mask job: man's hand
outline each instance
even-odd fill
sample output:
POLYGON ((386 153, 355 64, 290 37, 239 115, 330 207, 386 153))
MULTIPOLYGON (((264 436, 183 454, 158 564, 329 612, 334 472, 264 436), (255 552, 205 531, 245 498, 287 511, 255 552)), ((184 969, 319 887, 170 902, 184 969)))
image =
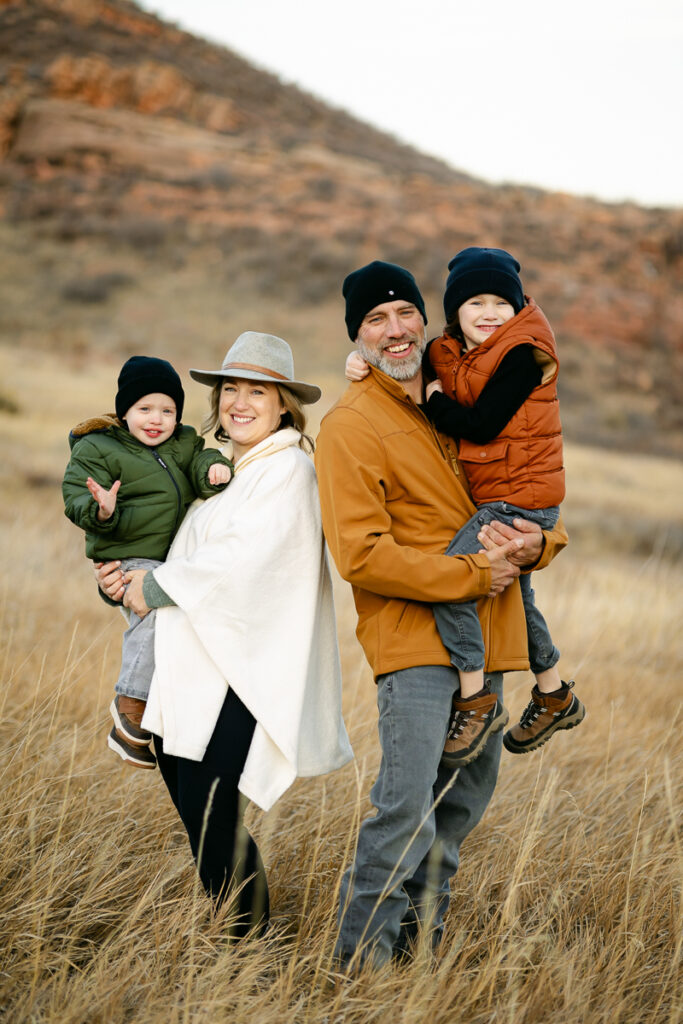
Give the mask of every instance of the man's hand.
POLYGON ((98 586, 110 599, 118 602, 122 601, 125 591, 123 578, 124 574, 120 567, 121 563, 118 560, 105 563, 98 562, 94 563, 95 575, 98 586))
POLYGON ((526 567, 535 565, 541 557, 544 542, 542 530, 539 525, 523 519, 514 519, 514 529, 506 524, 496 521, 483 527, 478 538, 487 552, 512 540, 521 540, 522 544, 514 551, 510 553, 509 559, 515 566, 526 567))
POLYGON ((492 545, 485 551, 491 567, 491 588, 487 596, 494 596, 502 592, 520 573, 518 566, 513 563, 512 559, 522 546, 523 540, 515 538, 500 545, 492 545))
POLYGON ((128 607, 142 619, 151 610, 146 603, 143 594, 143 582, 148 570, 139 569, 130 571, 125 574, 126 589, 123 600, 124 606, 128 607))

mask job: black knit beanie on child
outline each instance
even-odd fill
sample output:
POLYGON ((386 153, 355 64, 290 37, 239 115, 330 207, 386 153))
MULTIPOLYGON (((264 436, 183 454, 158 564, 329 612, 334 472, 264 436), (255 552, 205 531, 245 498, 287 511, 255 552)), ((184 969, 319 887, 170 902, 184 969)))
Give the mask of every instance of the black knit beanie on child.
POLYGON ((121 370, 118 379, 118 390, 115 401, 116 416, 122 421, 127 411, 141 398, 148 394, 157 393, 167 395, 174 400, 176 407, 176 419, 179 424, 181 420, 184 402, 184 393, 179 375, 168 361, 159 358, 142 356, 133 356, 126 361, 121 370))
POLYGON ((443 303, 447 323, 453 321, 460 306, 473 296, 481 294, 491 294, 499 296, 511 303, 517 315, 524 306, 524 291, 519 275, 520 265, 514 257, 504 250, 492 248, 468 247, 457 254, 448 264, 449 273, 443 303))
POLYGON ((427 324, 424 301, 413 275, 408 271, 397 265, 381 261, 374 261, 369 264, 349 274, 343 282, 342 292, 346 302, 346 311, 345 318, 349 336, 352 341, 356 340, 360 326, 366 314, 376 306, 388 302, 400 300, 414 304, 427 324))

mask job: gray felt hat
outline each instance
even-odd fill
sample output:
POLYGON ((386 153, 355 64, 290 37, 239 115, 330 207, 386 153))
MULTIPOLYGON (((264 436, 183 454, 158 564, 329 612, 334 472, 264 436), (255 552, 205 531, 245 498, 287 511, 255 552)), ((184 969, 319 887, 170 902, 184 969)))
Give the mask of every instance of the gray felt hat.
POLYGON ((248 331, 241 334, 227 352, 220 371, 190 369, 190 377, 203 384, 213 386, 219 378, 229 378, 255 380, 278 384, 289 389, 305 404, 311 404, 317 402, 321 396, 321 390, 318 386, 294 379, 294 367, 292 351, 288 343, 279 337, 252 331, 248 331))

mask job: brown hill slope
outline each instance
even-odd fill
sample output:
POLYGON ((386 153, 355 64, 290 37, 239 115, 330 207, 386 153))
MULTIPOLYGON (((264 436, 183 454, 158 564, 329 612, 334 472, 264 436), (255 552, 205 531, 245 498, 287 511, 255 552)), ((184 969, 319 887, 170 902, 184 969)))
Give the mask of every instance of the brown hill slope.
MULTIPOLYGON (((431 328, 440 329, 439 297, 449 256, 466 244, 495 244, 514 250, 523 264, 526 288, 542 304, 557 331, 562 357, 563 418, 569 438, 664 453, 683 453, 682 296, 676 293, 683 253, 683 212, 614 205, 533 189, 485 184, 429 158, 255 68, 234 54, 162 23, 125 0, 0 0, 0 215, 3 322, 0 343, 56 347, 75 358, 104 352, 117 363, 131 351, 164 351, 182 363, 218 358, 236 331, 258 325, 284 334, 301 351, 312 371, 340 384, 346 343, 338 288, 346 271, 371 258, 393 259, 414 269, 430 300, 431 328)), ((7 405, 16 400, 5 383, 7 405)))

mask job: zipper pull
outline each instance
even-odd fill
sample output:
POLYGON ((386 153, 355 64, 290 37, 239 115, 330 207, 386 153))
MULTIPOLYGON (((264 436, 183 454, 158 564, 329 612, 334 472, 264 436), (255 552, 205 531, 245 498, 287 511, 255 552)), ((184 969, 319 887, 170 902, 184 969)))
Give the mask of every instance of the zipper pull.
POLYGON ((446 448, 452 465, 456 476, 460 475, 456 456, 454 456, 450 442, 446 442, 446 448))

